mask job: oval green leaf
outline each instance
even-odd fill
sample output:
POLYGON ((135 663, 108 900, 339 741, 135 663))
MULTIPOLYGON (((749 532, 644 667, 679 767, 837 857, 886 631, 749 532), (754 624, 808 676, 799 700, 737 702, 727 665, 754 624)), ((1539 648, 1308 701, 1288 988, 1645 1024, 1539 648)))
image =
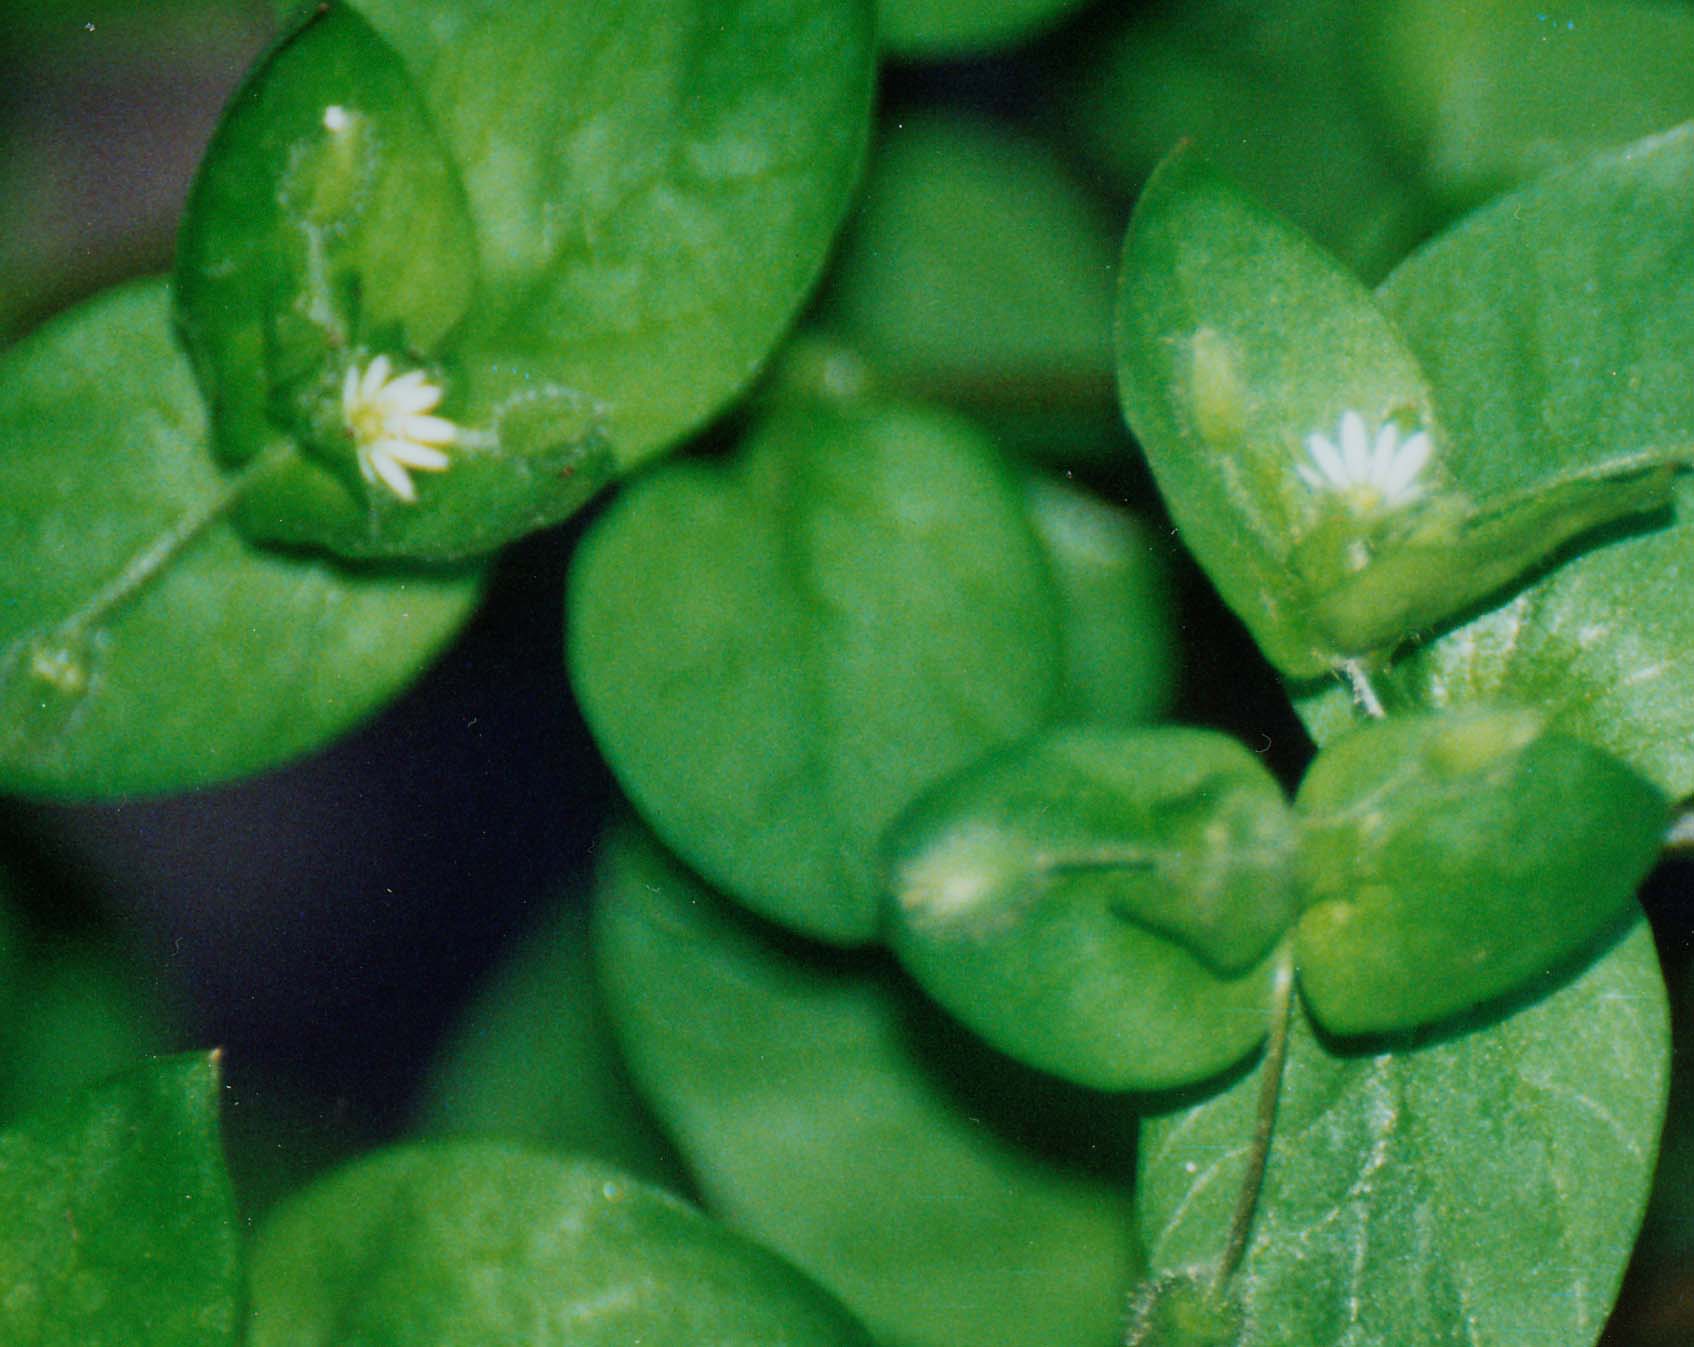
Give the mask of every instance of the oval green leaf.
POLYGON ((1287 674, 1306 677, 1352 661, 1383 658, 1406 638, 1462 613, 1602 524, 1664 507, 1671 468, 1687 451, 1646 445, 1599 453, 1577 478, 1535 478, 1529 498, 1502 500, 1460 489, 1418 365, 1369 295, 1290 226, 1256 205, 1182 149, 1154 175, 1130 225, 1120 294, 1119 345, 1123 404, 1186 541, 1268 655, 1287 674))
POLYGON ((1669 810, 1659 790, 1612 756, 1562 734, 1546 732, 1544 718, 1530 711, 1472 709, 1444 714, 1397 717, 1356 731, 1326 747, 1307 774, 1297 799, 1304 912, 1295 944, 1303 993, 1323 1027, 1336 1035, 1394 1031, 1433 1021, 1520 988, 1590 945, 1632 907, 1635 891, 1658 857, 1669 810))
POLYGON ((479 552, 570 511, 611 473, 589 399, 502 387, 451 359, 453 339, 478 298, 478 245, 461 180, 400 58, 352 7, 326 5, 266 59, 226 114, 195 185, 179 249, 177 289, 183 329, 212 405, 215 444, 227 463, 242 464, 262 454, 281 457, 244 496, 238 518, 249 534, 287 542, 321 543, 348 555, 451 557, 479 552), (537 437, 542 421, 556 434, 537 437))
POLYGON ((172 1022, 154 981, 147 978, 132 951, 98 928, 44 929, 33 916, 60 895, 35 895, 0 862, 0 1124, 57 1104, 145 1058, 164 1051, 174 1036, 172 1022))
POLYGON ((167 1047, 172 1037, 170 1018, 141 968, 114 944, 91 937, 38 938, 27 944, 24 959, 12 987, 17 996, 0 1027, 0 1119, 9 1119, 51 1104, 167 1047))
POLYGON ((1011 446, 1049 460, 1121 452, 1123 436, 1114 405, 1110 278, 1117 264, 1115 230, 1097 202, 1050 149, 1026 135, 984 119, 921 112, 900 114, 885 125, 852 227, 846 234, 817 319, 862 354, 891 386, 965 410, 1011 446))
POLYGON ((1174 695, 1179 663, 1170 577, 1155 531, 1140 520, 1086 492, 1037 475, 1025 485, 1029 518, 1045 550, 1059 600, 1064 669, 1064 715, 1067 720, 1100 725, 1131 725, 1154 719, 1167 709, 1174 695))
POLYGON ((343 467, 358 477, 350 436, 322 434, 320 404, 338 399, 347 368, 383 341, 391 357, 438 351, 471 306, 477 285, 477 250, 462 185, 398 58, 354 10, 328 5, 270 54, 225 113, 193 190, 180 243, 177 294, 191 353, 209 390, 220 451, 232 463, 247 462, 284 434, 297 440, 346 439, 343 467))
POLYGON ((1363 8, 1367 24, 1358 39, 1361 73, 1374 88, 1378 112, 1400 137, 1400 149, 1455 212, 1600 151, 1679 124, 1694 116, 1694 84, 1687 74, 1694 59, 1694 19, 1682 5, 1621 0, 1487 0, 1455 6, 1447 0, 1399 0, 1363 8))
POLYGON ((888 939, 903 964, 942 1004, 1005 1053, 1077 1083, 1108 1089, 1159 1089, 1194 1083, 1241 1060, 1265 1034, 1270 948, 1294 920, 1291 819, 1281 789, 1260 762, 1234 741, 1207 731, 1165 728, 1134 731, 1063 730, 989 757, 931 791, 889 833, 888 939))
POLYGON ((1319 436, 1336 451, 1351 417, 1373 445, 1380 432, 1439 437, 1427 387, 1417 364, 1363 287, 1296 229, 1253 202, 1189 151, 1179 149, 1150 178, 1128 229, 1120 278, 1117 342, 1122 403, 1184 540, 1274 664, 1295 676, 1324 673, 1346 654, 1310 624, 1312 593, 1343 577, 1329 558, 1319 572, 1303 575, 1294 566, 1297 548, 1310 537, 1340 537, 1346 563, 1376 525, 1398 518, 1382 492, 1339 487, 1340 472, 1318 478, 1309 443, 1319 436))
MULTIPOLYGON (((1576 980, 1510 1016, 1375 1055, 1333 1055, 1302 1018, 1295 1025, 1269 1158, 1243 1263, 1231 1283, 1245 1329, 1228 1347, 1352 1347, 1416 1343, 1420 1347, 1515 1347, 1532 1342, 1588 1347, 1604 1324, 1635 1238, 1652 1176, 1668 1076, 1668 1027, 1663 985, 1646 922, 1641 920, 1576 980)), ((1255 1127, 1260 1081, 1254 1072, 1220 1094, 1145 1122, 1137 1212, 1156 1276, 1213 1269, 1225 1249, 1255 1127)))
MULTIPOLYGON (((1430 372, 1452 440, 1449 465, 1463 486, 1479 497, 1526 491, 1538 482, 1629 454, 1676 454, 1694 443, 1694 389, 1681 354, 1694 340, 1694 256, 1685 244, 1687 203, 1694 190, 1694 133, 1678 131, 1554 176, 1477 214, 1414 257, 1385 284, 1381 298, 1430 372)), ((1675 797, 1694 792, 1694 613, 1680 595, 1694 545, 1694 482, 1677 481, 1675 517, 1647 517, 1633 530, 1620 529, 1511 599, 1412 649, 1377 681, 1385 700, 1405 705, 1439 707, 1503 700, 1544 708, 1554 728, 1594 742, 1626 760, 1675 797)), ((1321 738, 1338 732, 1350 720, 1343 698, 1306 698, 1301 711, 1321 738)))
POLYGON ((713 1211, 779 1250, 843 1297, 883 1340, 913 1347, 1112 1347, 1136 1257, 1129 1237, 1126 1129, 1133 1121, 1119 1100, 1088 1097, 984 1052, 919 1000, 884 960, 819 952, 760 927, 708 892, 641 835, 625 832, 609 848, 598 896, 595 944, 609 1003, 636 1075, 684 1152, 713 1211))
POLYGON ((179 269, 184 319, 219 414, 219 452, 239 462, 280 442, 293 450, 241 516, 256 536, 327 546, 344 554, 448 558, 482 551, 570 514, 608 475, 675 443, 745 387, 813 284, 848 203, 868 136, 874 57, 868 0, 688 0, 604 6, 450 0, 421 17, 411 0, 349 0, 324 7, 260 69, 219 132, 191 202, 179 269))
POLYGON ((1186 4, 1142 9, 1115 35, 1088 48, 1071 103, 1070 125, 1126 192, 1137 190, 1173 145, 1192 141, 1222 169, 1370 280, 1379 277, 1416 242, 1429 210, 1419 185, 1384 144, 1361 89, 1365 74, 1358 29, 1362 12, 1386 7, 1345 0, 1190 0, 1186 4))
POLYGON ((150 281, 109 293, 60 318, 0 358, 0 500, 0 552, 8 561, 0 570, 0 789, 71 799, 185 789, 262 770, 319 746, 354 724, 398 692, 467 619, 480 594, 480 573, 466 570, 371 573, 253 547, 221 519, 241 481, 220 474, 209 452, 205 411, 186 361, 172 340, 167 287, 150 281))
POLYGON ((6 1291, 0 1297, 0 1341, 40 1347, 235 1347, 242 1299, 241 1256, 234 1206, 218 1133, 218 1075, 215 1059, 203 1054, 157 1061, 28 1118, 0 1135, 0 1266, 6 1291))
POLYGON ((570 1162, 508 1144, 468 1141, 389 1149, 332 1174, 278 1207, 262 1226, 252 1256, 249 1347, 472 1347, 508 1342, 533 1347, 698 1347, 703 1341, 727 1347, 869 1347, 869 1339, 837 1303, 773 1255, 717 1226, 682 1202, 596 1162, 570 1162))
POLYGON ((759 911, 815 936, 848 944, 873 938, 877 925, 876 845, 883 828, 918 791, 982 753, 1042 726, 1059 708, 1063 675, 1056 597, 1017 482, 977 431, 941 413, 892 407, 819 405, 781 408, 759 427, 740 457, 726 464, 668 464, 624 493, 585 538, 572 567, 567 615, 570 674, 590 727, 621 783, 659 834, 710 880, 759 911))
POLYGON ((587 909, 578 893, 498 967, 454 1029, 429 1076, 415 1130, 426 1136, 482 1136, 527 1142, 606 1161, 644 1180, 680 1193, 687 1188, 682 1165, 629 1079, 594 973, 587 909))

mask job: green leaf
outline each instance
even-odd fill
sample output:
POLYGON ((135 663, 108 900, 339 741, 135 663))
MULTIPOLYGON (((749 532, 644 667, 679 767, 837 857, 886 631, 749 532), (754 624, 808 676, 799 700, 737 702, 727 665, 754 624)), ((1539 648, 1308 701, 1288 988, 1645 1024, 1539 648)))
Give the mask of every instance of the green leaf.
POLYGON ((169 1018, 137 966, 116 947, 89 937, 78 939, 61 937, 31 940, 13 986, 15 997, 0 1026, 0 1119, 10 1119, 61 1100, 150 1054, 164 1050, 170 1039, 169 1018))
POLYGON ((1105 1089, 1158 1089, 1194 1083, 1241 1060, 1265 1033, 1270 949, 1295 918, 1291 820, 1280 787, 1254 755, 1233 741, 1208 731, 1164 728, 1131 731, 1065 730, 1037 738, 974 765, 924 796, 891 831, 887 937, 905 967, 945 1006, 1003 1052, 1072 1081, 1105 1089))
POLYGON ((1303 993, 1325 1029, 1338 1035, 1392 1031, 1439 1019, 1519 988, 1588 947, 1633 906, 1634 892, 1658 858, 1669 810, 1662 794, 1617 759, 1570 737, 1545 731, 1544 718, 1533 711, 1475 709, 1444 714, 1394 717, 1340 738, 1320 752, 1299 792, 1303 903, 1296 948, 1303 993))
POLYGON ((569 1162, 499 1142, 461 1142, 388 1149, 335 1173, 279 1207, 262 1227, 252 1257, 251 1347, 484 1347, 495 1342, 537 1347, 696 1347, 705 1341, 723 1347, 869 1347, 869 1339, 835 1302, 771 1254, 709 1222, 690 1206, 595 1162, 569 1162))
POLYGON ((1037 475, 1025 486, 1029 517, 1045 549, 1061 606, 1066 718, 1081 722, 1106 725, 1130 725, 1154 719, 1171 705, 1179 661, 1169 575, 1151 527, 1089 494, 1037 475))
POLYGON ((241 1298, 240 1253, 232 1198, 218 1138, 216 1059, 203 1054, 156 1061, 0 1133, 0 1206, 8 1214, 0 1227, 0 1342, 50 1347, 235 1347, 241 1298))
POLYGON ((843 1297, 883 1340, 913 1347, 1106 1347, 1114 1343, 1135 1256, 1129 1237, 1127 1163, 1121 1144, 1132 1118, 1120 1101, 1086 1096, 985 1053, 919 1000, 883 959, 822 953, 758 927, 706 891, 639 834, 623 833, 606 854, 596 919, 597 953, 611 1008, 638 1078, 685 1153, 709 1205, 731 1223, 776 1247, 843 1297))
POLYGON ((239 520, 251 534, 294 542, 322 542, 345 554, 451 556, 486 550, 525 528, 570 511, 609 471, 562 474, 592 455, 586 407, 577 436, 555 446, 524 446, 538 461, 517 461, 504 410, 465 390, 473 380, 440 360, 476 298, 479 260, 464 188, 402 63, 356 10, 326 6, 268 57, 225 115, 195 186, 180 245, 177 286, 185 333, 213 408, 215 443, 224 460, 239 465, 286 444, 289 456, 244 496, 239 520), (367 446, 385 437, 362 427, 345 381, 361 382, 378 360, 454 393, 437 411, 462 429, 443 451, 448 466, 413 483, 402 469, 406 495, 376 472, 367 446))
POLYGON ((366 573, 252 547, 219 518, 241 483, 218 474, 207 451, 205 413, 185 360, 170 338, 168 290, 150 281, 109 293, 58 319, 0 358, 0 552, 8 561, 0 571, 0 789, 80 799, 182 789, 256 772, 324 744, 391 698, 457 630, 480 596, 480 574, 467 571, 366 573))
POLYGON ((346 554, 444 558, 484 551, 571 513, 613 472, 648 457, 694 430, 746 386, 804 299, 847 207, 867 138, 874 57, 868 0, 646 0, 610 7, 536 0, 446 0, 421 15, 413 0, 352 0, 328 6, 256 74, 215 140, 190 206, 180 267, 184 318, 219 410, 219 451, 240 462, 280 441, 293 451, 242 515, 258 537, 324 545, 346 554), (388 374, 423 377, 449 427, 429 426, 400 454, 425 480, 372 466, 372 446, 394 443, 373 411, 352 406, 343 392, 384 356, 388 374))
POLYGON ((1598 152, 1677 125, 1694 115, 1694 84, 1687 74, 1694 59, 1694 18, 1683 5, 1611 0, 1484 0, 1457 6, 1445 0, 1399 0, 1366 8, 1370 24, 1359 37, 1362 70, 1372 77, 1380 113, 1398 130, 1402 148, 1455 211, 1598 152))
POLYGON ((1682 455, 1647 452, 1555 476, 1531 488, 1473 511, 1437 510, 1409 522, 1406 530, 1385 536, 1369 564, 1331 586, 1317 598, 1313 623, 1340 648, 1390 649, 1404 634, 1428 630, 1476 600, 1494 596, 1524 574, 1535 560, 1552 557, 1568 542, 1623 517, 1661 512, 1672 500, 1672 462, 1682 455))
POLYGON ((1109 40, 1089 47, 1068 122, 1125 191, 1138 190, 1151 169, 1178 143, 1191 142, 1234 178, 1370 280, 1383 274, 1418 238, 1430 211, 1417 184, 1391 154, 1369 112, 1359 32, 1361 12, 1382 7, 1343 0, 1263 0, 1247 5, 1228 0, 1191 1, 1140 13, 1109 40))
POLYGON ((925 786, 977 756, 1041 726, 1059 709, 1063 674, 1055 595, 1017 483, 980 435, 962 422, 932 411, 856 404, 782 407, 762 423, 741 455, 728 463, 671 464, 630 487, 586 536, 573 565, 567 610, 570 674, 590 727, 623 786, 661 836, 709 879, 760 912, 822 938, 850 944, 874 937, 877 919, 876 844, 885 825, 925 786))
POLYGON ((922 112, 900 115, 885 129, 852 227, 845 237, 818 320, 858 350, 892 386, 966 410, 1011 445, 1051 460, 1121 451, 1122 431, 1114 410, 1110 278, 1117 264, 1115 232, 1097 202, 1042 143, 985 119, 922 112))
POLYGON ((1574 479, 1542 473, 1525 499, 1466 494, 1448 463, 1448 437, 1432 412, 1429 391, 1416 362, 1369 295, 1290 226, 1257 206, 1185 151, 1177 151, 1152 178, 1132 221, 1126 245, 1119 310, 1120 376, 1124 405, 1185 540, 1274 664, 1293 677, 1306 677, 1347 662, 1382 659, 1404 639, 1469 609, 1599 525, 1664 506, 1671 465, 1688 456, 1681 447, 1631 446, 1595 456, 1574 479))
POLYGON ((523 943, 482 989, 460 1021, 431 1072, 417 1129, 425 1135, 479 1135, 522 1141, 605 1160, 646 1181, 680 1192, 687 1186, 681 1164, 630 1082, 594 974, 586 908, 577 897, 523 943))
MULTIPOLYGON (((339 5, 326 7, 268 56, 225 114, 196 181, 181 240, 177 293, 191 352, 211 390, 220 450, 235 463, 258 456, 280 433, 321 438, 319 404, 339 396, 346 359, 382 341, 393 353, 438 351, 471 307, 477 284, 476 244, 461 183, 398 58, 354 10, 339 5), (325 368, 333 353, 344 363, 325 368)), ((357 476, 349 443, 344 464, 357 476)))
POLYGON ((1082 4, 1082 0, 879 0, 880 39, 886 49, 894 55, 911 59, 955 58, 983 53, 1030 38, 1082 4))
MULTIPOLYGON (((1390 1347, 1512 1347, 1533 1342, 1585 1347, 1598 1335, 1616 1292, 1646 1201, 1664 1106, 1668 1065, 1667 1011, 1649 929, 1641 920, 1575 981, 1504 1018, 1374 1055, 1334 1055, 1302 1019, 1296 1022, 1269 1159, 1244 1261, 1232 1284, 1246 1330, 1229 1347, 1390 1347)), ((1157 1275, 1214 1267, 1224 1249, 1254 1130, 1260 1083, 1255 1072, 1219 1094, 1144 1123, 1138 1214, 1157 1275)))
POLYGON ((145 976, 131 951, 100 929, 79 924, 43 930, 33 916, 61 895, 38 895, 0 863, 0 1125, 65 1100, 144 1057, 164 1051, 175 1034, 155 980, 145 976))
POLYGON ((1296 574, 1291 563, 1299 542, 1336 517, 1343 528, 1371 513, 1351 510, 1341 492, 1313 490, 1300 476, 1310 435, 1334 436, 1346 412, 1363 417, 1371 434, 1386 424, 1436 434, 1429 392, 1415 361, 1360 285, 1291 226, 1249 200, 1193 154, 1178 150, 1155 172, 1138 204, 1125 244, 1118 308, 1119 378, 1126 416, 1141 443, 1184 540, 1274 664, 1294 676, 1322 673, 1338 659, 1332 643, 1310 627, 1311 578, 1296 574))
MULTIPOLYGON (((1554 176, 1481 212, 1417 255, 1386 283, 1381 297, 1431 374, 1450 436, 1449 468, 1475 496, 1503 496, 1631 454, 1675 455, 1694 443, 1694 391, 1680 355, 1694 337, 1694 251, 1689 236, 1687 203, 1694 186, 1694 134, 1682 130, 1554 176)), ((1389 703, 1436 707, 1504 700, 1545 709, 1554 728, 1608 748, 1676 797, 1694 792, 1694 666, 1684 656, 1694 642, 1694 611, 1680 596, 1694 541, 1692 482, 1677 481, 1675 519, 1647 518, 1633 531, 1616 530, 1515 597, 1412 649, 1376 682, 1389 703)), ((1344 699, 1313 695, 1300 708, 1320 738, 1338 732, 1350 720, 1344 699)))

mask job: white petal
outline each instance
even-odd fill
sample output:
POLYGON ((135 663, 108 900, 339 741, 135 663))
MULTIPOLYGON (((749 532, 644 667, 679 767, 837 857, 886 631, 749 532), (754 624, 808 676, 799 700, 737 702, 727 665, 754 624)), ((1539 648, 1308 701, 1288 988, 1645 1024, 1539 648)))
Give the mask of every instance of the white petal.
POLYGON ((360 399, 360 375, 356 366, 349 366, 343 382, 342 395, 343 414, 345 419, 351 422, 360 399))
POLYGON ((374 401, 388 380, 391 365, 387 356, 379 354, 365 371, 361 384, 360 395, 367 402, 374 401))
POLYGON ((1347 481, 1346 468, 1334 445, 1322 434, 1311 434, 1306 441, 1308 452, 1328 484, 1337 487, 1345 486, 1347 481))
POLYGON ((450 458, 440 449, 417 443, 408 439, 391 438, 381 441, 374 447, 374 451, 408 467, 432 471, 439 471, 449 467, 450 458))
POLYGON ((390 434, 423 444, 444 445, 453 443, 458 436, 458 427, 452 422, 443 418, 425 415, 404 415, 389 419, 386 428, 390 434))
POLYGON ((416 499, 416 491, 404 467, 383 451, 380 445, 373 448, 370 454, 370 460, 375 471, 386 485, 404 502, 413 503, 416 499))
POLYGON ((1368 437, 1362 417, 1356 411, 1348 410, 1342 417, 1340 427, 1341 446, 1349 484, 1362 484, 1368 480, 1370 465, 1370 449, 1368 437))
POLYGON ((1427 431, 1419 431, 1407 439, 1400 449, 1387 476, 1381 482, 1382 489, 1391 496, 1404 496, 1429 459, 1432 451, 1432 442, 1427 431))
POLYGON ((385 411, 391 414, 402 414, 429 411, 441 401, 442 391, 440 387, 427 381, 423 371, 414 371, 391 382, 383 389, 381 398, 385 411))
POLYGON ((1329 484, 1325 478, 1312 467, 1299 462, 1296 466, 1296 471, 1302 481, 1315 490, 1325 490, 1329 484))
POLYGON ((1398 448, 1399 428, 1392 420, 1380 427, 1377 435, 1370 465, 1369 480, 1371 484, 1384 488, 1398 448))
POLYGON ((362 476, 366 482, 372 485, 376 485, 378 481, 376 470, 372 455, 368 447, 360 447, 357 452, 356 457, 362 476))

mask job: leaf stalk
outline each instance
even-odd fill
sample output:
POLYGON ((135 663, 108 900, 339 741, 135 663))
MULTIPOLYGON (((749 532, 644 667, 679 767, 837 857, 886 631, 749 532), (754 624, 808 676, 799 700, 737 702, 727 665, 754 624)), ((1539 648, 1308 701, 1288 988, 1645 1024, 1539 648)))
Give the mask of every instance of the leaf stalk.
POLYGON ((1244 1258, 1267 1166, 1287 1059, 1295 981, 1292 948, 1285 944, 1279 955, 1273 975, 1269 1032, 1262 1070, 1254 1131, 1248 1155, 1248 1166, 1231 1220, 1229 1237, 1214 1280, 1213 1294, 1220 1297, 1244 1258))

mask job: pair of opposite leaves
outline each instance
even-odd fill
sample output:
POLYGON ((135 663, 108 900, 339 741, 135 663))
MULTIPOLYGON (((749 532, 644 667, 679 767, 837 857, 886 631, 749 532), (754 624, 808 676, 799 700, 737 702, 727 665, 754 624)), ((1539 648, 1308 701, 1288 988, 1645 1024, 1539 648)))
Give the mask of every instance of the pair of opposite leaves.
POLYGON ((222 120, 188 202, 175 279, 179 325, 213 412, 215 446, 227 465, 248 467, 236 520, 250 537, 326 548, 343 556, 444 560, 480 554, 572 513, 602 483, 690 432, 747 384, 816 279, 857 177, 868 133, 875 52, 867 0, 735 0, 731 5, 650 0, 624 5, 335 0, 318 6, 261 64, 222 120))
POLYGON ((336 0, 319 6, 260 63, 219 126, 188 205, 173 283, 122 288, 63 316, 8 354, 0 376, 0 421, 9 449, 0 473, 0 549, 14 562, 0 580, 0 786, 76 798, 181 789, 258 770, 319 744, 387 699, 456 629, 479 597, 478 575, 468 567, 344 567, 324 555, 436 561, 479 553, 572 510, 603 470, 625 470, 682 436, 744 386, 803 298, 845 211, 868 131, 874 60, 868 0, 635 0, 613 7, 531 0, 336 0), (312 545, 256 549, 252 537, 312 545), (169 656, 194 648, 190 674, 169 656))
POLYGON ((1622 919, 1659 850, 1668 804, 1659 790, 1609 754, 1554 731, 1530 710, 1480 708, 1372 722, 1325 747, 1290 805, 1261 761, 1236 742, 1212 731, 1176 727, 1057 730, 986 759, 935 788, 891 830, 888 938, 901 961, 938 1000, 1001 1049, 1030 1064, 1097 1089, 1165 1089, 1197 1082, 1240 1061, 1267 1033, 1279 963, 1292 957, 1305 1002, 1326 1031, 1346 1036, 1409 1030, 1527 987, 1587 950, 1622 919))
MULTIPOLYGON (((1179 149, 1151 176, 1125 241, 1117 324, 1120 388, 1127 419, 1144 448, 1181 535, 1272 662, 1291 678, 1316 678, 1351 662, 1382 662, 1408 637, 1441 628, 1526 580, 1571 542, 1608 524, 1670 507, 1674 469, 1690 460, 1689 442, 1587 446, 1581 463, 1534 464, 1525 485, 1472 497, 1452 475, 1432 388, 1404 339, 1361 284, 1297 230, 1255 203, 1186 149, 1179 149)), ((1504 444, 1492 451, 1531 456, 1504 444)))

